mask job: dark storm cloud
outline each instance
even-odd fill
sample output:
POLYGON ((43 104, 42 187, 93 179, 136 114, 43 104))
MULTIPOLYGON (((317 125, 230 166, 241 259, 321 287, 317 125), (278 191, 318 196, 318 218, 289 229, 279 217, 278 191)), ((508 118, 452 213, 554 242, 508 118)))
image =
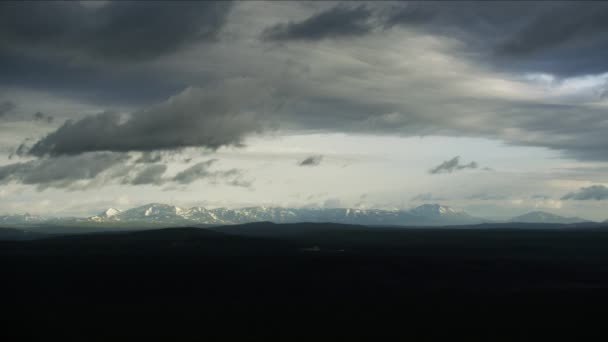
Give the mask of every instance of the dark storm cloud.
POLYGON ((174 52, 189 43, 214 40, 223 26, 232 3, 227 1, 213 2, 162 2, 116 1, 97 8, 90 8, 77 2, 1 2, 0 7, 0 21, 2 25, 0 32, 0 50, 9 51, 38 51, 90 57, 96 59, 123 61, 135 61, 149 59, 174 52))
MULTIPOLYGON (((39 86, 73 95, 81 90, 109 109, 116 100, 154 102, 185 84, 207 85, 237 74, 265 81, 281 90, 272 100, 295 99, 281 108, 281 117, 272 117, 286 129, 352 133, 393 134, 408 136, 465 136, 498 139, 514 145, 546 147, 580 160, 608 160, 605 109, 583 105, 558 105, 550 98, 547 105, 533 100, 506 99, 489 87, 468 89, 480 79, 512 81, 511 74, 493 74, 483 63, 516 72, 539 71, 562 73, 568 60, 581 61, 579 72, 583 72, 586 58, 595 58, 601 65, 605 60, 601 43, 595 53, 569 48, 575 45, 584 48, 602 41, 604 25, 594 24, 598 31, 579 28, 573 37, 585 33, 589 39, 589 45, 572 37, 563 42, 555 42, 537 51, 516 53, 505 48, 529 27, 549 14, 572 12, 569 20, 581 23, 592 12, 603 13, 603 4, 492 2, 415 2, 356 5, 342 4, 298 22, 284 23, 267 29, 265 33, 282 32, 274 39, 321 39, 329 37, 367 36, 364 44, 350 44, 344 52, 328 44, 329 52, 290 50, 282 45, 269 54, 263 47, 241 41, 249 27, 238 21, 239 11, 232 12, 237 20, 230 23, 230 31, 236 39, 196 51, 197 62, 188 54, 182 62, 158 60, 153 63, 129 63, 146 57, 116 52, 114 42, 109 48, 92 47, 96 42, 81 42, 74 38, 97 32, 109 22, 127 32, 132 29, 121 19, 113 22, 107 14, 125 11, 127 19, 138 4, 110 4, 98 9, 87 9, 76 3, 26 4, 11 11, 31 9, 33 24, 9 18, 0 47, 11 51, 0 55, 0 80, 25 88, 39 86), (438 40, 431 45, 431 52, 451 57, 439 64, 413 59, 426 49, 426 40, 406 50, 394 49, 398 44, 384 37, 399 37, 400 30, 446 36, 464 42, 463 46, 438 40), (66 58, 64 53, 84 58, 107 55, 113 72, 66 58), (286 59, 305 70, 278 74, 286 59), (64 52, 29 54, 19 52, 32 49, 64 52), (84 22, 93 27, 80 33, 72 33, 84 22), (385 53, 396 56, 407 63, 392 62, 393 58, 384 58, 385 53), (395 30, 390 35, 370 34, 380 30, 395 30), (420 89, 434 89, 432 96, 420 89), (40 23, 49 27, 41 33, 40 23), (456 62, 452 74, 452 57, 456 62), (468 67, 464 72, 460 62, 468 67)), ((260 131, 271 120, 260 118, 250 100, 259 98, 254 91, 227 88, 213 91, 197 88, 193 95, 182 94, 162 105, 136 111, 126 118, 109 112, 69 122, 34 144, 31 153, 36 156, 75 154, 88 151, 150 151, 194 146, 215 149, 222 146, 240 145, 249 134, 260 131)), ((153 47, 165 40, 163 35, 158 42, 143 42, 151 57, 169 50, 153 47)), ((271 5, 267 20, 275 22, 277 15, 271 5)), ((167 35, 189 30, 169 27, 167 35)), ((185 34, 182 46, 194 41, 191 35, 185 34)), ((507 84, 507 91, 527 83, 507 84)), ((146 11, 157 11, 159 7, 145 4, 146 11)), ((548 27, 561 27, 561 21, 547 23, 548 27)), ((195 39, 207 41, 214 35, 207 34, 195 39)), ((181 10, 172 8, 170 18, 181 10)), ((152 22, 144 18, 144 28, 152 22)), ((157 24, 163 28, 171 20, 157 24)))
POLYGON ((398 26, 421 30, 458 39, 466 44, 467 54, 498 68, 519 71, 552 73, 558 76, 574 76, 608 71, 608 4, 600 2, 514 2, 405 2, 392 7, 384 16, 385 28, 398 26))
POLYGON ((136 151, 150 151, 164 149, 174 149, 193 146, 215 149, 224 146, 241 146, 243 138, 247 135, 261 130, 266 122, 262 122, 257 114, 253 112, 260 101, 264 101, 268 95, 263 88, 244 80, 225 81, 221 86, 211 89, 200 89, 190 88, 159 105, 132 113, 126 120, 117 113, 106 112, 76 121, 69 121, 59 128, 34 144, 30 151, 34 156, 53 155, 67 155, 95 151, 113 151, 117 152, 136 151))
POLYGON ((341 4, 330 9, 316 14, 300 22, 295 22, 281 23, 270 27, 264 30, 261 37, 265 40, 284 41, 293 40, 314 41, 329 38, 337 38, 363 35, 371 31, 372 27, 368 21, 372 15, 372 11, 365 6, 361 5, 354 7, 348 7, 341 4))
POLYGON ((146 184, 160 185, 164 183, 163 175, 167 169, 167 166, 163 164, 155 164, 147 166, 136 174, 132 179, 127 179, 123 180, 123 184, 140 185, 148 185, 146 184))
MULTIPOLYGON (((181 82, 175 77, 167 77, 167 73, 161 68, 144 63, 154 61, 159 57, 173 54, 191 45, 216 41, 233 3, 228 1, 212 2, 166 2, 122 1, 110 2, 98 8, 81 5, 78 1, 42 2, 0 2, 0 75, 0 85, 11 87, 34 89, 70 97, 78 97, 95 104, 139 105, 152 103, 184 89, 188 84, 181 82)), ((209 75, 208 80, 215 79, 209 75)))
POLYGON ((608 122, 604 110, 587 106, 539 103, 535 104, 512 103, 510 108, 500 105, 499 110, 505 115, 495 120, 494 125, 505 127, 516 127, 526 133, 509 141, 510 144, 525 146, 540 146, 561 152, 564 157, 582 160, 598 160, 603 161, 608 160, 606 149, 608 145, 608 137, 605 133, 605 126, 608 122))
POLYGON ((0 118, 4 116, 16 108, 16 106, 12 101, 6 100, 1 102, 0 103, 0 118))
POLYGON ((457 171, 467 169, 476 169, 479 165, 473 161, 467 164, 460 164, 460 156, 455 157, 446 161, 428 171, 430 174, 451 173, 457 171))
POLYGON ((333 101, 316 101, 307 103, 308 111, 300 114, 295 120, 302 120, 302 124, 333 131, 370 133, 377 134, 395 134, 407 136, 429 136, 433 135, 482 137, 504 140, 508 145, 520 146, 543 147, 559 152, 563 157, 580 160, 599 161, 608 161, 608 137, 605 133, 605 128, 608 123, 604 109, 593 106, 509 100, 475 98, 475 101, 456 97, 447 92, 441 102, 430 98, 423 98, 424 94, 411 98, 410 102, 404 104, 394 103, 366 103, 355 97, 349 99, 337 98, 333 101), (462 120, 475 120, 476 125, 461 125, 462 120), (335 114, 335 116, 327 115, 314 116, 314 112, 335 114), (372 113, 389 113, 380 115, 372 113))
POLYGON ((543 10, 548 5, 537 2, 529 2, 522 4, 514 1, 510 2, 481 2, 471 1, 449 2, 427 1, 412 1, 408 2, 401 2, 380 10, 379 14, 385 27, 403 26, 408 28, 431 30, 436 33, 455 35, 455 37, 465 38, 469 35, 486 35, 488 39, 493 35, 498 35, 499 39, 510 32, 519 27, 538 12, 543 10))
POLYGON ((608 66, 606 49, 608 48, 608 4, 600 2, 574 2, 570 3, 553 3, 537 15, 497 48, 498 55, 509 57, 516 63, 524 67, 537 68, 546 71, 568 76, 572 75, 605 72, 608 66))
POLYGON ((601 185, 592 185, 592 186, 580 188, 578 191, 568 193, 561 198, 563 200, 608 200, 608 187, 601 185))
POLYGON ((81 63, 70 63, 64 58, 43 54, 35 56, 28 56, 16 53, 0 53, 0 85, 9 87, 22 88, 44 91, 66 97, 83 99, 90 103, 106 106, 116 104, 137 105, 146 104, 156 101, 160 98, 165 98, 186 88, 187 84, 168 78, 166 73, 161 70, 150 68, 146 68, 141 64, 132 64, 130 68, 119 67, 119 73, 111 66, 104 66, 81 63))
POLYGON ((310 156, 306 158, 298 163, 299 166, 316 166, 320 165, 321 161, 322 161, 323 157, 322 155, 316 155, 314 156, 310 156))
POLYGON ((45 158, 19 163, 10 164, 0 167, 0 184, 5 184, 11 182, 32 185, 37 185, 39 191, 50 187, 63 188, 67 187, 78 181, 85 181, 94 179, 103 172, 128 161, 129 157, 123 154, 107 153, 89 153, 73 157, 71 156, 65 156, 54 158, 45 158))

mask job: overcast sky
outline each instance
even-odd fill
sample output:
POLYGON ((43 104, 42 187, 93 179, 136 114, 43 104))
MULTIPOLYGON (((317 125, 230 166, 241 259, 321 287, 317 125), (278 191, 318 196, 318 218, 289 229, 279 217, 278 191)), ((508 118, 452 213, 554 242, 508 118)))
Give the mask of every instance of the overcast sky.
POLYGON ((0 3, 0 213, 29 213, 53 215, 90 215, 109 207, 127 208, 154 201, 186 206, 230 207, 256 206, 408 208, 425 203, 443 203, 482 217, 503 218, 537 210, 597 220, 608 219, 608 3, 585 2, 254 2, 67 2, 0 3))

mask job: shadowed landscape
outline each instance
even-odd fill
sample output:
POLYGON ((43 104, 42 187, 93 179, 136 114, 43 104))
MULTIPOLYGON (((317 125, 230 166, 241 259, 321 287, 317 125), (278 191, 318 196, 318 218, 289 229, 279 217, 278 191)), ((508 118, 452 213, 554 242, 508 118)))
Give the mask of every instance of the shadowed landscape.
POLYGON ((391 341, 604 341, 608 296, 608 2, 592 1, 218 1, 4 1, 0 1, 0 342, 37 341, 209 341, 219 340, 391 341))
POLYGON ((389 228, 317 223, 279 224, 262 222, 242 225, 201 228, 172 228, 142 231, 67 235, 22 241, 0 241, 3 303, 3 333, 23 337, 61 336, 67 340, 105 340, 117 337, 154 337, 177 338, 213 336, 220 337, 280 337, 289 338, 341 336, 410 336, 418 338, 447 338, 453 335, 482 337, 494 340, 512 340, 521 337, 560 335, 566 333, 586 334, 594 330, 580 330, 583 325, 593 326, 596 311, 601 312, 608 303, 605 293, 608 283, 608 227, 574 228, 566 226, 502 228, 478 226, 455 228, 389 228))

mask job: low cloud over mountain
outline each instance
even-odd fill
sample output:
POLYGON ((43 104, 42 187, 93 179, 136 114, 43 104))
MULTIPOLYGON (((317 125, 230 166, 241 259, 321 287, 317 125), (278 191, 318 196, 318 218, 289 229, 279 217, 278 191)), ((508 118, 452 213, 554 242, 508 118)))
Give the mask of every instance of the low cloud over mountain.
POLYGON ((592 185, 592 186, 580 188, 578 191, 568 193, 561 198, 563 200, 608 200, 608 187, 601 185, 592 185))

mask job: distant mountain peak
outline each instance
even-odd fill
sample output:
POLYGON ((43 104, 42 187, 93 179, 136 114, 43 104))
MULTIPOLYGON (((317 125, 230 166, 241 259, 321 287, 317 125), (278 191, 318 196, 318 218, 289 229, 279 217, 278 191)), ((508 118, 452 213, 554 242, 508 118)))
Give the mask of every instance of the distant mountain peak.
POLYGON ((556 223, 567 224, 584 222, 588 222, 590 221, 579 217, 565 217, 555 214, 547 212, 541 211, 533 211, 519 216, 514 217, 510 220, 511 222, 532 223, 556 223))
POLYGON ((450 207, 437 204, 424 204, 410 210, 410 214, 411 213, 415 215, 428 216, 426 215, 438 216, 458 214, 463 214, 463 212, 450 207))
POLYGON ((121 213, 121 210, 114 208, 108 208, 100 215, 98 216, 111 217, 115 216, 121 213))
POLYGON ((39 223, 45 221, 47 218, 35 215, 28 213, 23 214, 17 214, 0 216, 0 224, 18 224, 39 223))

